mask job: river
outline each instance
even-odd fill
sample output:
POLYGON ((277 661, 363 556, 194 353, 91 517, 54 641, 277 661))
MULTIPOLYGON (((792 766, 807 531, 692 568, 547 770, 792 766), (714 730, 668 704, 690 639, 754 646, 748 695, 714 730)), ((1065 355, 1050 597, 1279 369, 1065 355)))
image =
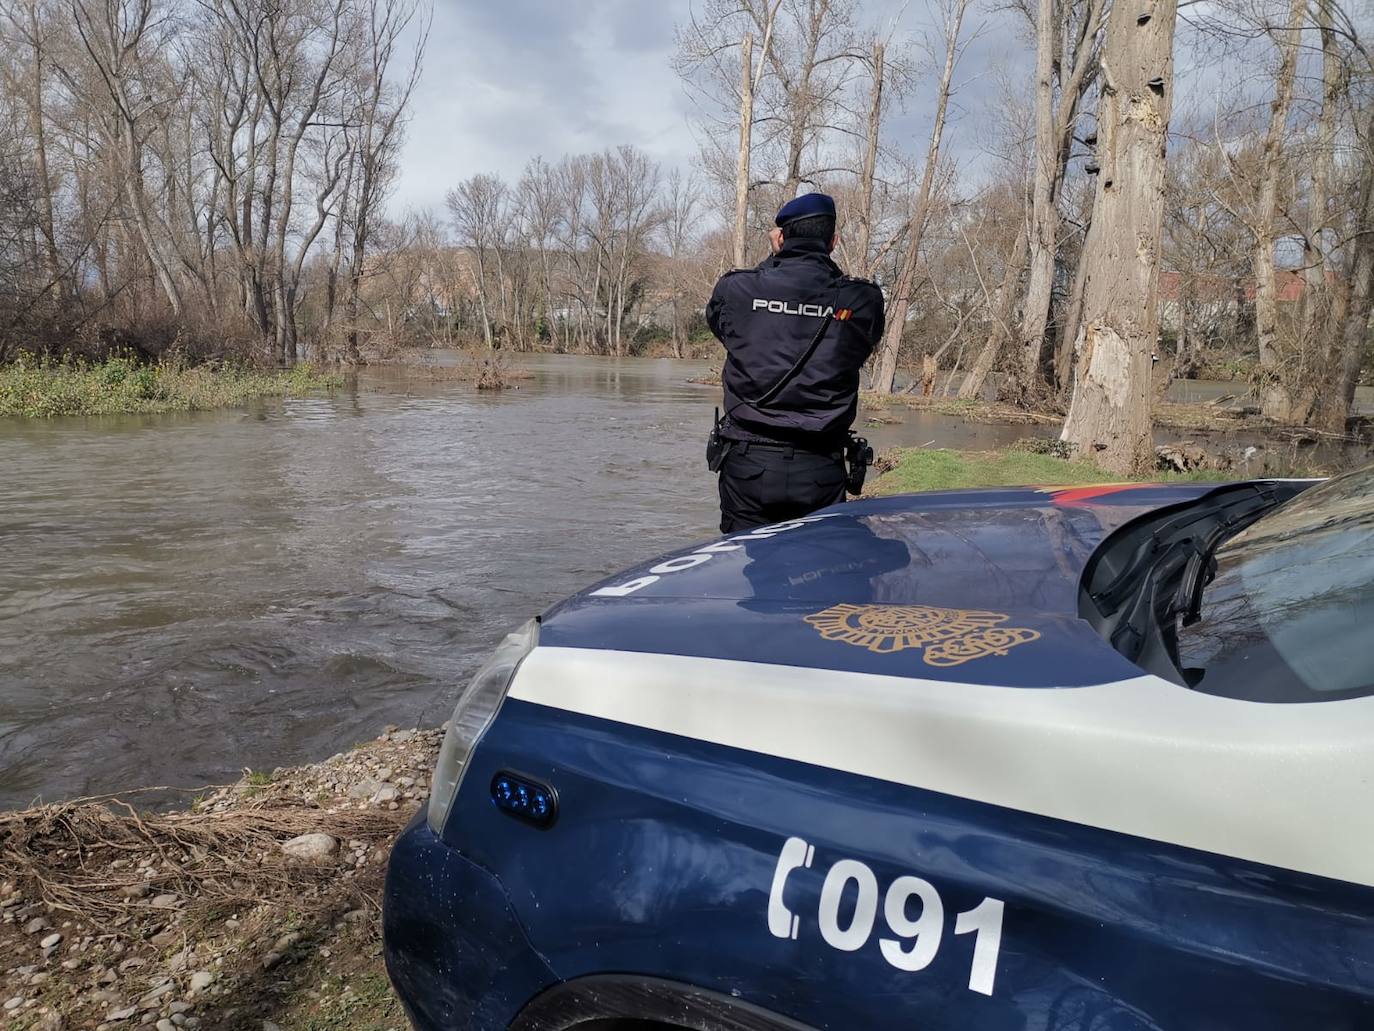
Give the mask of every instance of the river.
MULTIPOLYGON (((334 396, 262 402, 246 409, 158 416, 0 421, 0 806, 156 785, 189 788, 232 780, 242 768, 267 769, 317 759, 375 735, 384 724, 436 724, 446 718, 462 685, 501 632, 590 581, 656 553, 714 534, 714 482, 703 466, 703 440, 718 389, 689 383, 711 363, 548 357, 527 360, 533 377, 502 393, 479 393, 459 383, 373 370, 334 396)), ((971 424, 926 413, 911 413, 900 423, 865 430, 875 444, 987 449, 1044 429, 971 424)))

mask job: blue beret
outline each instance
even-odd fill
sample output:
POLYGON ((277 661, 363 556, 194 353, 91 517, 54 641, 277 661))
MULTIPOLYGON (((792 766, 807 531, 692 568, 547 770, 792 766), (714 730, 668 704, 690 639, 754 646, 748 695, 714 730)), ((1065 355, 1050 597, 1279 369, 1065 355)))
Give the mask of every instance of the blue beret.
POLYGON ((797 220, 817 216, 827 216, 833 218, 837 215, 833 197, 822 193, 811 193, 798 197, 784 205, 778 212, 775 219, 775 226, 782 227, 797 220))

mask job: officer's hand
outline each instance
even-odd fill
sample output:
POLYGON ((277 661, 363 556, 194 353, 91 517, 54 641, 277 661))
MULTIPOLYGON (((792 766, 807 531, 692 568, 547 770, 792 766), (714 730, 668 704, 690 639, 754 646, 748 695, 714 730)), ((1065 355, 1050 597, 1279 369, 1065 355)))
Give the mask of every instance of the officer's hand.
POLYGON ((783 243, 783 232, 781 228, 772 228, 769 233, 769 239, 772 252, 776 254, 781 250, 783 243))

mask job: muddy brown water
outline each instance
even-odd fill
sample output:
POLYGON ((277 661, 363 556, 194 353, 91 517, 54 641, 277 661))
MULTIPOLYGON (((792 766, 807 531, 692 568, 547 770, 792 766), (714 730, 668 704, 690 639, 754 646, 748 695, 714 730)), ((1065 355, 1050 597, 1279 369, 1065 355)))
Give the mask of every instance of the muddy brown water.
MULTIPOLYGON (((230 780, 243 768, 265 769, 318 759, 376 734, 384 723, 437 723, 447 718, 460 687, 502 632, 575 589, 638 560, 714 534, 714 483, 702 464, 703 439, 718 390, 688 382, 710 363, 551 357, 528 360, 533 377, 500 394, 480 394, 463 385, 372 370, 335 396, 264 402, 245 409, 176 415, 0 421, 0 807, 149 785, 191 787, 230 780)), ((1051 428, 978 425, 926 413, 907 413, 902 423, 865 429, 875 444, 989 449, 1051 428)))

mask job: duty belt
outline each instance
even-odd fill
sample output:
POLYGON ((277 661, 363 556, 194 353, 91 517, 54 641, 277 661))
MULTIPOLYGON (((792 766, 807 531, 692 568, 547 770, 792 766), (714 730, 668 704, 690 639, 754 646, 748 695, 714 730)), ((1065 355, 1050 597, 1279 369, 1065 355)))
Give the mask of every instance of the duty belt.
POLYGON ((790 459, 798 452, 826 457, 836 460, 844 460, 845 452, 842 447, 812 448, 792 444, 741 440, 726 437, 732 451, 745 454, 754 449, 784 453, 785 458, 790 459))

